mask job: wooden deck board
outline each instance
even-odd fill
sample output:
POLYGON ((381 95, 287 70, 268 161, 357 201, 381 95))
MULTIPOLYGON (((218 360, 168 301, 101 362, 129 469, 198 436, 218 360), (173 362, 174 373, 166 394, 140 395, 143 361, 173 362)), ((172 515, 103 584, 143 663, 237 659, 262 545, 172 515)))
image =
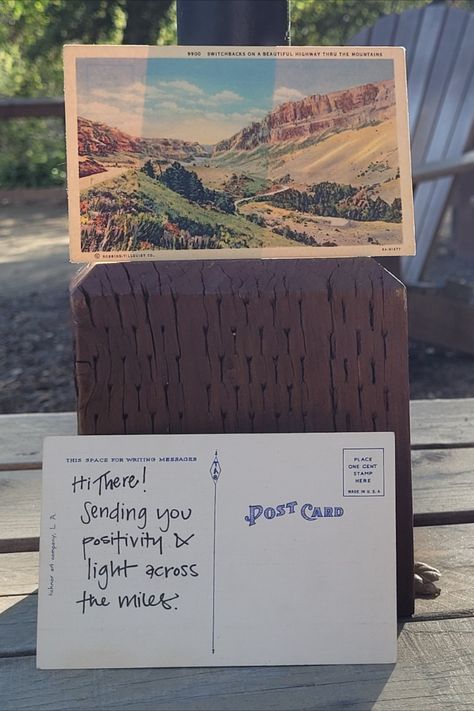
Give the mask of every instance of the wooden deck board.
MULTIPOLYGON (((77 433, 76 413, 64 413, 0 415, 0 470, 16 468, 25 469, 39 467, 42 459, 42 441, 45 436, 54 435, 72 435, 77 433)), ((410 405, 411 417, 411 433, 412 445, 418 448, 441 446, 474 446, 474 398, 442 400, 428 400, 412 401, 410 405)))
MULTIPOLYGON (((442 573, 441 585, 442 593, 437 599, 417 599, 415 606, 415 617, 422 615, 458 614, 463 611, 474 609, 474 601, 471 582, 474 572, 474 539, 469 525, 420 528, 415 530, 415 557, 438 567, 442 573)), ((38 553, 18 553, 5 555, 0 558, 0 613, 17 602, 19 597, 36 591, 38 584, 38 553)))
MULTIPOLYGON (((421 450, 412 452, 414 509, 416 513, 429 513, 443 511, 459 511, 474 508, 474 448, 459 448, 461 449, 421 450)), ((0 540, 21 537, 39 536, 41 491, 41 470, 15 471, 0 471, 0 540)))
POLYGON ((0 539, 6 539, 35 536, 39 535, 41 503, 41 471, 12 471, 8 472, 0 472, 0 539))
POLYGON ((72 435, 77 433, 76 413, 39 413, 36 414, 0 415, 0 469, 10 468, 10 464, 14 464, 22 468, 27 468, 39 464, 42 460, 42 444, 44 436, 53 435, 72 435))
POLYGON ((409 622, 399 630, 399 662, 395 665, 372 665, 287 667, 107 670, 81 671, 39 671, 35 669, 35 658, 31 656, 0 659, 0 686, 3 708, 13 711, 37 709, 98 709, 118 711, 132 709, 171 711, 263 711, 267 709, 287 711, 324 710, 345 708, 360 709, 420 711, 424 709, 462 710, 472 708, 474 701, 474 661, 471 651, 474 644, 474 619, 409 622))
POLYGON ((421 450, 412 452, 413 489, 414 509, 415 513, 428 513, 446 511, 474 510, 474 448, 462 448, 464 449, 421 450))
MULTIPOLYGON (((400 627, 399 658, 397 665, 191 669, 152 669, 73 671, 36 671, 35 665, 38 553, 0 554, 0 706, 2 711, 78 709, 178 711, 239 711, 343 709, 387 711, 435 709, 453 711, 474 709, 474 607, 472 589, 474 566, 474 542, 472 524, 419 528, 415 530, 415 557, 440 568, 442 593, 438 598, 417 600, 415 617, 400 627)), ((474 457, 474 399, 453 401, 418 401, 411 402, 415 512, 474 509, 473 465, 474 457)), ((38 535, 41 472, 24 468, 40 466, 42 437, 48 434, 74 434, 76 416, 69 412, 58 415, 0 416, 0 539, 38 535), (3 471, 10 462, 15 470, 3 471)))
POLYGON ((415 559, 428 563, 439 569, 442 575, 440 582, 441 593, 436 599, 416 599, 415 604, 415 618, 421 616, 429 616, 458 615, 469 612, 474 615, 474 596, 473 591, 474 569, 474 527, 470 524, 460 525, 438 526, 415 529, 415 559))
POLYGON ((474 398, 441 400, 426 400, 414 401, 410 402, 411 424, 411 439, 412 445, 420 448, 429 446, 438 447, 442 445, 452 447, 457 445, 474 446, 474 398))
MULTIPOLYGON (((436 617, 474 614, 474 601, 472 591, 472 583, 474 572, 474 542, 471 525, 467 524, 456 526, 439 526, 415 530, 415 557, 440 569, 442 573, 441 587, 443 592, 436 599, 420 599, 416 601, 416 616, 431 616, 436 617)), ((24 654, 35 647, 36 631, 36 595, 24 595, 36 591, 38 583, 38 553, 17 553, 0 556, 0 589, 2 593, 0 597, 0 656, 7 654, 24 654)))
MULTIPOLYGON (((4 610, 6 597, 11 596, 24 595, 35 591, 38 586, 39 564, 39 553, 12 553, 0 555, 0 613, 2 610, 2 598, 4 610)), ((1 627, 1 617, 0 619, 0 629, 1 627)))

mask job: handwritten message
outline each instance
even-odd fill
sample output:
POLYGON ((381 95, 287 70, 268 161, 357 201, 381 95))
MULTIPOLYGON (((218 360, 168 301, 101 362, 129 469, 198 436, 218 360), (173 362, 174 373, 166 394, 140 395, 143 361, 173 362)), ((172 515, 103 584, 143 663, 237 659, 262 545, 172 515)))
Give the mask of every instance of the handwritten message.
POLYGON ((271 664, 349 663, 393 660, 396 641, 393 436, 377 433, 360 435, 214 435, 50 438, 45 442, 38 629, 38 663, 41 668, 271 664), (355 472, 356 455, 362 461, 361 448, 373 458, 371 471, 384 476, 385 496, 345 497, 346 475, 355 472), (380 577, 372 562, 383 559, 387 573, 380 577), (315 642, 322 634, 327 641, 323 648, 315 642))
MULTIPOLYGON (((176 578, 192 580, 199 576, 199 565, 193 558, 193 510, 191 506, 183 508, 178 507, 133 503, 135 493, 147 491, 147 468, 157 458, 89 457, 83 461, 93 466, 98 473, 88 475, 73 473, 71 477, 71 492, 78 505, 77 533, 80 543, 84 586, 79 599, 75 601, 84 615, 93 608, 144 609, 160 608, 165 611, 178 610, 179 593, 170 585, 176 578), (132 581, 136 588, 133 592, 124 593, 112 582, 132 581), (157 589, 144 589, 149 583, 157 581, 157 589), (110 523, 110 532, 103 534, 103 523, 110 523), (101 472, 101 464, 109 467, 101 472), (183 562, 183 549, 187 562, 183 562)), ((75 458, 66 458, 66 464, 75 466, 82 461, 75 458)))

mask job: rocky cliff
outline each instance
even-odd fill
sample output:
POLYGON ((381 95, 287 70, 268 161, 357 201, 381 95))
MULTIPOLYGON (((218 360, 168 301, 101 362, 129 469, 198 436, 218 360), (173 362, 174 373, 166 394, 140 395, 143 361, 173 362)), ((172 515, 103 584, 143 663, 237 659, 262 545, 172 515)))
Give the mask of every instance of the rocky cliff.
POLYGON ((262 144, 274 144, 312 136, 316 137, 329 133, 363 126, 386 119, 394 115, 395 109, 394 80, 362 85, 345 90, 322 95, 309 96, 297 101, 282 104, 269 113, 262 121, 253 123, 228 139, 219 142, 215 147, 215 154, 230 150, 251 150, 262 144))
POLYGON ((78 117, 78 150, 79 156, 96 157, 103 157, 119 153, 132 153, 170 160, 182 160, 189 159, 199 156, 206 156, 210 153, 198 143, 193 143, 175 139, 159 138, 142 138, 134 137, 116 128, 111 127, 105 124, 78 117))

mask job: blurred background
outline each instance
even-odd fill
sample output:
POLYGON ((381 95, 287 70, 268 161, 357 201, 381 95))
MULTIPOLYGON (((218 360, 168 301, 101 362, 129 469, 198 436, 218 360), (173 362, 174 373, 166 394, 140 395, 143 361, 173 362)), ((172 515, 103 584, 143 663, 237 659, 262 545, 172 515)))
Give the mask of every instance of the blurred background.
MULTIPOLYGON (((23 101, 23 115, 12 109, 12 99, 30 100, 37 105, 39 100, 61 98, 63 93, 62 48, 63 43, 170 44, 176 43, 176 4, 171 0, 1 0, 0 13, 0 413, 71 410, 75 408, 72 369, 72 355, 67 288, 69 279, 78 267, 68 264, 65 189, 65 153, 62 108, 55 110, 28 109, 28 101, 23 101)), ((343 45, 364 27, 372 25, 382 16, 429 4, 427 0, 291 0, 292 45, 343 45)), ((454 397, 474 397, 474 373, 472 353, 432 343, 413 341, 410 346, 411 387, 412 398, 454 397)), ((449 213, 441 226, 428 277, 432 281, 445 283, 444 264, 451 248, 449 241, 449 217, 449 213)), ((458 282, 462 284, 464 301, 472 302, 472 275, 470 259, 463 259, 458 282)), ((446 0, 441 4, 474 10, 474 0, 446 0)))

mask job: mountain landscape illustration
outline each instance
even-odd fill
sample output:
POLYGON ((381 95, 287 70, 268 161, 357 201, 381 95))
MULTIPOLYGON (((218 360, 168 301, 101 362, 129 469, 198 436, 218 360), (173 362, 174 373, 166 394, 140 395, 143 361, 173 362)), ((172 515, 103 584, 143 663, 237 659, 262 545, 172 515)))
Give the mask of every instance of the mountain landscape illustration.
POLYGON ((401 209, 395 107, 395 87, 392 79, 324 94, 313 95, 279 104, 259 121, 254 121, 227 138, 210 145, 168 137, 150 138, 130 135, 120 129, 83 117, 78 117, 78 147, 83 248, 96 251, 127 250, 266 247, 271 246, 337 246, 349 238, 354 243, 389 244, 401 239, 401 209))
POLYGON ((275 144, 310 137, 320 137, 326 134, 357 127, 384 120, 394 116, 395 102, 393 80, 373 84, 369 84, 329 94, 309 96, 301 100, 284 103, 273 110, 260 122, 254 123, 228 139, 220 142, 215 147, 215 153, 231 150, 251 150, 262 144, 275 144))

